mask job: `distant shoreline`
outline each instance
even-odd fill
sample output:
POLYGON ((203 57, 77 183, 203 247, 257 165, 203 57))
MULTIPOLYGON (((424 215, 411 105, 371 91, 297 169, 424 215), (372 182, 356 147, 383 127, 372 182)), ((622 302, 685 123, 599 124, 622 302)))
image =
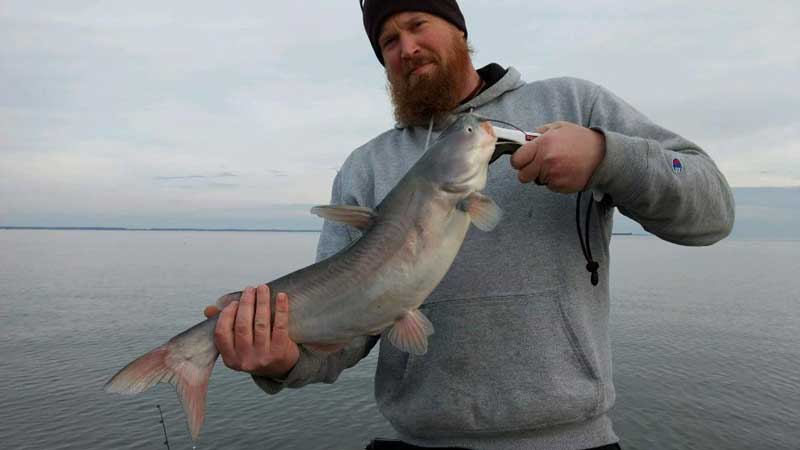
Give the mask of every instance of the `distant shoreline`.
MULTIPOLYGON (((186 231, 209 232, 286 232, 309 233, 319 233, 322 229, 281 229, 277 228, 261 229, 219 228, 170 228, 162 227, 140 228, 116 227, 54 227, 32 226, 0 226, 0 230, 54 230, 77 231, 186 231)), ((625 232, 611 233, 615 236, 650 236, 649 234, 625 232)))
MULTIPOLYGON (((60 231, 134 231, 138 232, 143 231, 190 232, 224 232, 247 233, 320 233, 322 229, 286 229, 276 228, 254 229, 232 228, 174 228, 162 227, 140 228, 116 227, 54 227, 32 226, 0 226, 0 231, 7 230, 60 231)), ((793 237, 784 237, 750 236, 746 235, 742 236, 732 235, 725 240, 748 241, 752 241, 756 242, 765 241, 796 242, 800 242, 800 239, 793 237)), ((647 233, 625 232, 612 232, 612 236, 619 237, 655 237, 654 235, 647 233)))
POLYGON ((55 230, 78 231, 189 231, 212 232, 299 232, 303 233, 314 232, 319 233, 321 229, 250 229, 228 228, 166 228, 162 227, 140 228, 114 227, 58 227, 24 226, 0 226, 0 230, 55 230))
MULTIPOLYGON (((191 231, 214 232, 298 232, 302 233, 317 232, 321 232, 321 229, 278 229, 280 228, 256 229, 224 228, 175 228, 161 227, 139 228, 117 227, 56 227, 34 226, 0 226, 0 230, 55 230, 78 231, 191 231)), ((612 235, 619 236, 648 236, 647 234, 626 232, 612 233, 612 235)))

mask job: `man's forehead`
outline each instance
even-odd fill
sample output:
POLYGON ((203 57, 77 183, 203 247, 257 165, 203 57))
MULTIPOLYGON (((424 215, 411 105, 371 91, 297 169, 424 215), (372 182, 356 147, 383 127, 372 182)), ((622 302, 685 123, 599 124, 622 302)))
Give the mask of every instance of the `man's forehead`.
POLYGON ((424 17, 428 19, 437 17, 435 15, 420 11, 404 11, 392 15, 385 20, 381 29, 380 36, 389 31, 395 31, 398 27, 402 28, 408 25, 409 23, 424 17))

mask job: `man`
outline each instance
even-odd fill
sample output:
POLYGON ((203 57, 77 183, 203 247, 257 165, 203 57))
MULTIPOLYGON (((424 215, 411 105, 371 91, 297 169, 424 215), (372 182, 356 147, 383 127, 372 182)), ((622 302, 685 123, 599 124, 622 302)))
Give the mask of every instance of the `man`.
MULTIPOLYGON (((483 449, 568 449, 619 448, 608 414, 614 402, 608 327, 609 301, 609 245, 614 207, 663 239, 685 245, 708 245, 728 235, 733 223, 733 199, 726 182, 709 157, 698 146, 654 124, 609 91, 587 81, 565 78, 524 83, 515 69, 492 64, 476 71, 470 61, 466 24, 455 0, 367 0, 363 6, 364 25, 378 60, 385 65, 398 125, 355 150, 344 163, 333 184, 331 203, 375 207, 423 152, 430 133, 438 135, 450 114, 470 111, 544 133, 518 150, 509 161, 491 165, 486 192, 506 213, 493 233, 470 232, 448 274, 421 308, 435 326, 428 353, 420 357, 403 353, 381 340, 375 387, 377 404, 403 441, 417 446, 483 449), (591 216, 576 238, 575 209, 591 216), (594 194, 581 197, 569 195, 586 190, 594 194)), ((288 305, 286 295, 277 296, 275 324, 270 332, 268 288, 246 289, 241 301, 222 310, 215 341, 228 367, 252 373, 256 382, 269 393, 314 382, 333 382, 343 370, 367 355, 379 338, 367 336, 332 354, 315 353, 290 341, 286 333, 288 305)), ((318 259, 328 257, 358 237, 356 229, 326 221, 318 244, 318 259)))

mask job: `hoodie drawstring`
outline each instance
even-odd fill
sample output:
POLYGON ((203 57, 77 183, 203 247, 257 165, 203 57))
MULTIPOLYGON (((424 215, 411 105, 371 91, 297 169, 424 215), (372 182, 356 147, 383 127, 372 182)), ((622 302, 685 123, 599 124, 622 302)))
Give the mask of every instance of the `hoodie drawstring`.
POLYGON ((433 128, 434 120, 433 116, 431 116, 429 124, 427 136, 425 146, 425 150, 427 150, 429 146, 433 128))
POLYGON ((598 276, 599 263, 593 260, 590 245, 590 219, 594 200, 590 194, 589 202, 587 208, 585 223, 585 243, 582 233, 580 218, 580 210, 582 194, 584 192, 578 192, 576 206, 576 222, 578 235, 581 247, 584 257, 587 261, 586 268, 590 273, 590 281, 593 286, 597 286, 599 282, 599 274, 598 276))

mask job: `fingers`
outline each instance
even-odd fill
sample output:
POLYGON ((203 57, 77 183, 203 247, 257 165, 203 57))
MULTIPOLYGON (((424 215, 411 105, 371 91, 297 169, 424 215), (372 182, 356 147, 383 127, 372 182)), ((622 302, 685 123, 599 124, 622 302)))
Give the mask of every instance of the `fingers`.
POLYGON ((241 348, 243 349, 252 347, 253 343, 253 321, 255 298, 255 290, 251 287, 247 287, 244 291, 240 300, 239 305, 234 324, 234 344, 237 349, 241 348))
POLYGON ((518 178, 523 183, 532 181, 545 185, 552 191, 562 193, 573 193, 584 189, 605 155, 605 139, 601 133, 571 122, 558 121, 544 125, 537 130, 542 134, 531 143, 520 148, 514 156, 517 160, 512 159, 512 165, 519 171, 518 178))
POLYGON ((253 347, 256 349, 268 349, 270 344, 270 321, 271 317, 270 304, 271 301, 269 287, 263 284, 257 287, 256 291, 255 314, 253 326, 253 347))
POLYGON ((279 293, 276 298, 276 307, 274 328, 272 334, 272 339, 271 346, 275 349, 283 349, 289 343, 288 328, 288 315, 289 310, 288 301, 288 296, 284 293, 279 293))
MULTIPOLYGON (((512 165, 515 169, 519 170, 527 166, 536 160, 539 153, 541 153, 546 145, 545 143, 548 139, 544 136, 540 136, 532 141, 521 146, 517 151, 513 153, 510 159, 512 165)), ((536 130, 543 135, 549 131, 555 130, 569 126, 574 125, 568 122, 562 121, 544 124, 536 130)), ((529 181, 536 179, 536 175, 528 180, 529 181)), ((535 168, 534 166, 531 171, 535 168)))
POLYGON ((512 167, 519 170, 531 163, 534 160, 539 149, 538 138, 523 145, 512 154, 510 160, 512 167))
POLYGON ((541 164, 538 175, 533 179, 534 183, 540 186, 549 186, 550 179, 549 175, 548 166, 545 164, 541 164))
MULTIPOLYGON (((521 156, 521 161, 528 161, 515 167, 519 170, 518 175, 519 182, 526 183, 534 180, 538 180, 541 176, 541 170, 542 156, 541 145, 537 141, 542 138, 538 138, 535 141, 519 149, 527 152, 521 156)), ((513 155, 516 156, 519 150, 513 155)))
POLYGON ((238 302, 232 302, 222 310, 217 321, 215 329, 214 341, 215 345, 222 356, 224 361, 228 365, 233 362, 236 354, 234 345, 233 328, 234 319, 235 319, 238 307, 238 302))
POLYGON ((535 180, 537 181, 537 185, 541 183, 540 177, 541 167, 541 162, 539 158, 535 158, 530 164, 521 169, 518 173, 518 178, 520 182, 524 183, 528 183, 535 180))
POLYGON ((553 136, 546 133, 574 125, 570 123, 562 121, 555 122, 546 124, 538 128, 537 131, 542 134, 531 142, 524 145, 513 154, 511 160, 512 166, 518 170, 518 178, 520 182, 525 183, 533 181, 538 185, 549 185, 550 179, 553 136))
POLYGON ((214 342, 223 359, 225 365, 234 370, 243 371, 270 377, 280 378, 290 371, 299 358, 299 348, 291 339, 288 332, 289 314, 288 296, 284 293, 280 293, 276 296, 274 324, 270 327, 271 313, 270 288, 266 285, 260 285, 256 288, 248 287, 242 292, 240 300, 232 302, 220 312, 212 307, 205 308, 207 316, 219 313, 215 330, 214 342))

